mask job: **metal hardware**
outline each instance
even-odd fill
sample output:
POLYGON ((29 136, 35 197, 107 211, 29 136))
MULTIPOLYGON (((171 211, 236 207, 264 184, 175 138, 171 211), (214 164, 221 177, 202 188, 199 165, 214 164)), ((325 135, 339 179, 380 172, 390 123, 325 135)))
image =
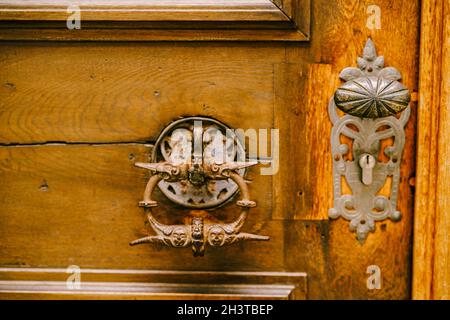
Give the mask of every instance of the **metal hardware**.
POLYGON ((130 245, 134 245, 144 243, 159 243, 173 247, 185 247, 192 246, 193 256, 203 256, 206 244, 215 247, 221 247, 245 240, 252 240, 267 241, 270 237, 240 232, 240 230, 245 222, 248 213, 248 209, 243 209, 237 220, 227 224, 223 224, 211 222, 206 222, 204 217, 191 217, 190 224, 182 225, 165 225, 157 221, 152 215, 151 211, 147 211, 147 219, 150 225, 157 235, 144 237, 131 242, 130 245))
MULTIPOLYGON (((219 175, 215 175, 211 169, 215 168, 214 164, 221 164, 233 162, 245 162, 245 151, 242 144, 232 131, 223 124, 213 119, 198 117, 190 117, 175 121, 165 128, 157 140, 154 147, 151 162, 156 163, 165 163, 180 168, 179 178, 174 181, 167 179, 158 182, 158 186, 165 196, 175 203, 187 208, 198 209, 204 209, 216 207, 225 203, 238 191, 238 184, 224 176, 219 180, 219 175)), ((246 162, 247 166, 234 169, 242 178, 245 173, 245 167, 250 166, 250 162, 246 162)), ((138 163, 137 166, 147 168, 138 163)))
POLYGON ((232 244, 244 240, 269 240, 269 237, 240 232, 248 214, 249 209, 256 206, 255 202, 249 199, 249 192, 244 176, 247 168, 256 165, 256 161, 245 161, 245 150, 241 142, 230 129, 223 124, 213 119, 200 117, 189 117, 174 122, 162 132, 155 145, 150 163, 134 163, 138 167, 150 170, 151 175, 144 192, 144 199, 138 204, 145 208, 148 222, 156 234, 132 241, 130 245, 145 243, 160 243, 168 246, 181 248, 191 246, 194 256, 203 256, 206 244, 216 247, 232 244), (157 221, 152 214, 152 208, 159 204, 152 198, 152 194, 157 185, 165 196, 177 204, 194 210, 190 210, 189 224, 165 225, 157 221), (206 211, 200 209, 218 207, 231 199, 239 189, 242 197, 236 203, 241 209, 241 213, 236 221, 229 223, 220 223, 206 211))
POLYGON ((409 103, 410 99, 409 91, 402 84, 398 82, 401 78, 399 71, 391 67, 384 68, 384 60, 383 56, 377 56, 374 44, 369 37, 364 50, 363 58, 358 58, 358 68, 344 68, 339 77, 346 82, 338 89, 330 100, 328 110, 333 126, 331 134, 331 141, 333 160, 334 207, 329 210, 330 218, 342 217, 350 222, 350 230, 356 233, 357 239, 362 243, 366 240, 368 233, 375 231, 375 221, 381 221, 389 218, 394 221, 400 220, 401 214, 396 208, 400 176, 400 167, 401 157, 405 141, 404 127, 409 119, 410 111, 409 103), (385 185, 388 177, 392 177, 389 198, 378 193, 385 185), (343 194, 342 182, 344 178, 351 190, 352 194, 343 194), (347 114, 340 118, 337 108, 347 114), (396 117, 397 112, 400 116, 396 117))
POLYGON ((375 157, 370 154, 364 154, 360 157, 359 162, 359 166, 361 167, 362 171, 362 181, 365 185, 369 185, 373 182, 372 181, 373 174, 372 174, 374 166, 375 166, 376 162, 375 157))

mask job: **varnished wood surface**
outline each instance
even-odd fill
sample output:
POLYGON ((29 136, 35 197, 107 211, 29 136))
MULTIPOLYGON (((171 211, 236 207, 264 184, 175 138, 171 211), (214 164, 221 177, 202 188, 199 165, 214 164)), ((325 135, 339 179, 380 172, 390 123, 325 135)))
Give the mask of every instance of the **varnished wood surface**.
POLYGON ((0 23, 0 40, 22 40, 29 41, 33 40, 46 41, 116 41, 120 42, 133 41, 235 41, 267 41, 271 42, 280 41, 296 42, 309 40, 309 36, 301 32, 294 30, 281 30, 277 28, 270 30, 263 28, 257 32, 253 29, 238 29, 240 26, 229 28, 232 30, 222 29, 210 29, 203 27, 193 30, 184 29, 136 30, 124 30, 118 33, 113 29, 83 29, 69 33, 64 29, 50 29, 33 27, 29 29, 23 28, 14 28, 0 23))
POLYGON ((420 67, 418 123, 418 158, 416 186, 414 241, 413 288, 413 299, 450 299, 450 244, 448 238, 450 227, 449 204, 448 200, 450 191, 448 182, 450 178, 449 163, 450 150, 448 141, 450 134, 448 107, 450 103, 449 81, 450 61, 448 48, 450 44, 450 6, 448 1, 424 1, 422 9, 421 39, 420 52, 420 67))
POLYGON ((440 99, 440 107, 441 109, 439 121, 439 140, 438 147, 439 153, 437 191, 437 209, 436 213, 435 246, 433 285, 434 294, 433 298, 450 300, 450 199, 449 201, 450 193, 450 146, 449 142, 450 136, 450 110, 449 112, 450 101, 450 5, 448 1, 444 3, 444 14, 442 44, 442 73, 440 99))
POLYGON ((443 1, 424 1, 421 16, 420 73, 419 81, 420 97, 418 110, 417 151, 421 156, 417 160, 416 191, 415 203, 414 244, 413 287, 413 297, 417 299, 428 299, 432 298, 434 242, 434 233, 436 213, 437 172, 438 138, 438 127, 440 104, 439 100, 440 94, 441 65, 442 17, 443 1))
MULTIPOLYGON (((148 245, 130 247, 128 243, 153 231, 146 228, 143 209, 137 206, 142 197, 148 175, 147 171, 135 167, 134 162, 146 160, 152 148, 142 144, 72 145, 55 145, 0 148, 1 203, 0 244, 0 266, 65 267, 72 264, 78 265, 82 268, 219 270, 280 270, 283 266, 283 225, 266 219, 271 211, 270 186, 271 178, 251 172, 249 176, 251 196, 258 202, 257 208, 251 210, 243 231, 270 235, 273 239, 269 242, 247 242, 223 248, 208 248, 205 258, 194 259, 190 248, 181 249, 148 245)), ((157 191, 156 197, 161 206, 155 209, 155 217, 163 223, 171 224, 182 223, 188 212, 173 205, 157 191)), ((229 222, 238 216, 239 211, 234 202, 211 213, 214 217, 229 222)))
MULTIPOLYGON (((309 292, 321 292, 319 297, 331 299, 335 298, 406 299, 410 297, 411 275, 411 251, 413 196, 413 190, 408 182, 415 172, 415 144, 416 102, 412 101, 412 115, 405 129, 406 139, 401 168, 400 194, 397 206, 403 215, 402 220, 396 223, 389 221, 377 223, 376 232, 370 234, 365 244, 360 245, 348 228, 348 222, 341 219, 335 220, 312 221, 308 223, 287 223, 285 243, 296 243, 286 248, 286 263, 292 271, 299 267, 310 271, 309 292), (382 278, 382 290, 368 290, 366 283, 368 277, 367 268, 371 265, 380 266, 382 278), (309 241, 297 241, 298 237, 306 237, 309 241), (309 258, 308 252, 315 252, 314 258, 309 258), (333 288, 324 292, 323 287, 333 288)), ((381 9, 381 30, 371 30, 366 27, 367 17, 366 11, 371 1, 353 1, 313 1, 313 25, 311 45, 308 51, 302 46, 288 45, 287 56, 290 62, 311 61, 332 66, 331 74, 325 73, 326 66, 322 67, 323 78, 321 85, 315 85, 317 91, 328 90, 331 81, 337 80, 335 89, 339 84, 338 74, 343 68, 356 65, 356 57, 361 55, 365 42, 369 36, 373 39, 379 55, 385 56, 385 66, 393 66, 401 71, 403 78, 402 82, 413 92, 417 92, 419 3, 414 1, 380 1, 376 3, 381 9)), ((324 130, 322 135, 313 135, 314 139, 308 141, 311 150, 321 144, 323 153, 318 152, 310 159, 311 163, 320 165, 323 157, 331 158, 324 146, 329 140, 329 133, 324 130)), ((325 217, 326 213, 314 211, 298 210, 295 214, 296 218, 304 219, 308 217, 325 217)), ((300 93, 293 109, 307 113, 308 100, 300 93)), ((331 183, 317 180, 318 187, 331 188, 331 183)), ((325 113, 327 104, 322 102, 309 108, 322 108, 325 113)), ((301 122, 303 126, 317 127, 321 124, 301 122)), ((320 191, 320 197, 329 192, 329 189, 320 191)), ((313 77, 312 81, 320 81, 313 77)))
POLYGON ((197 115, 216 117, 233 128, 253 128, 256 122, 258 128, 271 128, 273 112, 273 63, 284 60, 284 49, 280 46, 260 45, 253 48, 238 46, 226 51, 223 45, 211 44, 196 45, 170 44, 124 44, 36 43, 0 43, 0 80, 0 111, 0 143, 40 143, 48 141, 81 142, 106 142, 155 141, 162 129, 172 121, 182 116, 197 115))
MULTIPOLYGON (((348 228, 348 221, 327 219, 331 190, 331 157, 329 150, 328 98, 340 83, 338 76, 343 67, 354 66, 369 35, 373 38, 380 55, 385 55, 386 65, 398 68, 403 76, 403 84, 417 92, 419 1, 378 1, 382 14, 382 30, 369 30, 366 26, 368 1, 354 0, 312 1, 312 37, 310 43, 198 43, 37 42, 3 42, 0 52, 0 109, 1 167, 0 250, 3 267, 66 267, 70 264, 78 264, 83 268, 202 270, 305 272, 308 276, 308 298, 406 299, 410 297, 411 267, 412 190, 409 183, 415 169, 415 102, 412 103, 412 116, 407 126, 398 208, 404 213, 401 221, 379 223, 364 245, 360 245, 348 228), (153 141, 163 127, 173 119, 188 115, 203 115, 215 117, 233 127, 280 128, 280 170, 276 176, 260 176, 257 167, 250 172, 250 192, 259 205, 250 214, 245 230, 272 236, 267 243, 246 243, 206 252, 206 257, 194 259, 189 251, 145 246, 129 248, 127 242, 146 233, 142 211, 136 205, 142 195, 146 174, 131 164, 138 159, 144 159, 150 150, 144 143, 153 141), (367 268, 378 264, 382 273, 382 289, 367 290, 367 268), (48 145, 47 141, 62 141, 70 144, 48 145)), ((171 216, 170 204, 160 197, 161 205, 158 217, 166 222, 182 218, 182 210, 171 216)), ((228 219, 237 211, 231 206, 226 206, 219 217, 228 219)))

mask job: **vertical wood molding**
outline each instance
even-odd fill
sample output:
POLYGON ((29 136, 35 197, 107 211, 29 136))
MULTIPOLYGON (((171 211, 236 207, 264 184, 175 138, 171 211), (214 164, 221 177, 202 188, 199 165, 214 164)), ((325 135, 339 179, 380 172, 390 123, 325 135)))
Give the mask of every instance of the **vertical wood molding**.
POLYGON ((310 142, 314 147, 306 161, 306 172, 314 172, 308 176, 309 183, 312 187, 310 192, 312 197, 311 210, 305 213, 300 210, 295 210, 295 220, 328 220, 328 211, 333 205, 333 185, 331 177, 333 176, 331 157, 331 147, 329 139, 323 139, 324 133, 331 132, 332 125, 327 112, 316 106, 326 106, 339 82, 333 75, 332 64, 308 64, 308 81, 306 87, 305 100, 306 118, 305 135, 310 142), (316 89, 321 87, 321 91, 316 89))
POLYGON ((441 44, 442 48, 441 74, 439 130, 438 141, 438 163, 437 168, 438 172, 436 200, 437 207, 436 212, 434 269, 433 278, 433 298, 438 299, 450 299, 450 241, 449 237, 450 233, 450 133, 450 51, 450 2, 446 0, 443 6, 443 27, 441 44))
POLYGON ((419 95, 417 133, 417 166, 414 229, 413 268, 413 284, 412 293, 413 299, 445 299, 450 297, 450 251, 448 237, 450 230, 450 172, 450 167, 449 163, 450 151, 449 139, 450 135, 450 113, 448 109, 450 95, 448 74, 450 70, 449 43, 449 4, 447 0, 423 0, 422 4, 419 85, 419 95))

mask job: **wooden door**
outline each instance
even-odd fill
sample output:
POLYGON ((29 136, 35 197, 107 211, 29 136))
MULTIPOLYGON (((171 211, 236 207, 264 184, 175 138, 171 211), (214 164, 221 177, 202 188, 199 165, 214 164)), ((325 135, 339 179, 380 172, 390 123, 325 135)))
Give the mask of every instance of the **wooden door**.
MULTIPOLYGON (((0 294, 1 298, 263 298, 286 299, 407 299, 411 297, 412 235, 419 40, 419 1, 310 0, 156 1, 97 1, 81 2, 81 29, 68 29, 66 21, 74 12, 52 1, 34 1, 25 5, 18 1, 3 1, 0 10, 0 294), (129 246, 130 241, 148 234, 143 208, 138 207, 148 179, 148 172, 134 166, 134 162, 147 162, 159 134, 174 120, 193 116, 209 117, 224 123, 232 129, 279 129, 279 167, 275 175, 260 175, 261 165, 250 169, 247 178, 251 197, 258 205, 250 211, 243 231, 270 236, 270 241, 247 241, 225 247, 207 248, 204 257, 193 257, 190 249, 151 245, 129 246), (329 99, 341 84, 339 73, 344 67, 355 66, 369 36, 387 65, 401 70, 403 84, 412 92, 411 117, 405 128, 406 135, 397 207, 402 213, 401 222, 380 221, 363 245, 357 241, 346 220, 328 218, 328 211, 333 205, 332 162, 330 147, 331 124, 327 111, 329 99), (374 272, 381 278, 380 286, 367 285, 374 272), (77 280, 79 270, 81 287, 68 286, 66 280, 77 280)), ((184 211, 157 191, 156 198, 160 203, 155 217, 167 224, 183 223, 184 211)), ((220 219, 229 221, 239 214, 233 201, 214 210, 220 219)))

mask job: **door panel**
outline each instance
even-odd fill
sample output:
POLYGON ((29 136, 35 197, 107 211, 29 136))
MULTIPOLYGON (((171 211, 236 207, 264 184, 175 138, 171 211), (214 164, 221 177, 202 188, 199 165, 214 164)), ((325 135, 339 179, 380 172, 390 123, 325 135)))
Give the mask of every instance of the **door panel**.
POLYGON ((24 43, 3 43, 1 52, 2 80, 13 85, 4 85, 0 93, 3 104, 0 134, 2 143, 40 143, 49 141, 76 142, 154 142, 164 127, 177 118, 190 115, 201 115, 219 118, 233 128, 253 128, 255 123, 261 128, 271 128, 274 96, 273 81, 273 64, 284 60, 284 49, 279 45, 275 47, 258 46, 250 50, 241 44, 231 48, 215 45, 138 43, 133 45, 120 43, 55 43, 28 42, 24 43))
MULTIPOLYGON (((283 270, 283 237, 278 236, 267 242, 253 242, 221 248, 209 248, 205 257, 194 259, 189 249, 142 246, 129 247, 129 242, 146 235, 145 216, 137 204, 141 199, 148 176, 146 172, 135 167, 134 162, 145 161, 152 148, 144 144, 65 145, 59 144, 34 146, 2 148, 0 153, 2 178, 2 215, 1 231, 2 246, 1 265, 11 267, 15 266, 32 267, 66 267, 70 265, 78 265, 83 268, 195 270, 240 270, 266 271, 283 270)), ((271 180, 253 172, 246 177, 252 181, 251 191, 259 205, 252 210, 247 221, 247 231, 283 235, 283 223, 270 220, 271 199, 266 196, 271 194, 271 180)), ((185 209, 174 209, 174 204, 158 192, 156 198, 160 203, 155 217, 163 223, 170 224, 181 223, 188 213, 185 209)), ((235 219, 239 213, 232 203, 220 209, 219 218, 228 221, 235 219)))
MULTIPOLYGON (((381 30, 366 27, 370 1, 313 0, 300 2, 286 9, 290 23, 297 22, 296 39, 289 38, 292 31, 280 26, 266 31, 262 27, 250 32, 244 25, 236 25, 235 38, 227 38, 233 31, 225 28, 218 38, 203 38, 198 34, 210 32, 206 26, 198 33, 188 28, 175 36, 174 29, 159 32, 150 25, 133 25, 133 33, 125 29, 106 36, 112 22, 102 29, 91 20, 79 33, 68 33, 59 24, 39 33, 33 23, 26 28, 6 27, 10 22, 3 12, 0 38, 0 110, 0 288, 3 298, 14 298, 31 288, 25 281, 59 281, 53 294, 48 287, 23 297, 64 297, 65 268, 73 264, 80 267, 89 292, 73 294, 72 298, 106 298, 98 292, 109 285, 117 298, 126 297, 117 284, 123 282, 131 293, 141 281, 146 287, 143 298, 178 298, 184 284, 189 283, 188 298, 216 298, 221 297, 260 298, 255 292, 264 291, 270 298, 349 299, 404 299, 410 297, 411 239, 413 192, 410 178, 414 176, 419 1, 377 1, 381 14, 381 30), (204 257, 193 258, 190 250, 148 245, 130 247, 129 242, 148 233, 143 210, 138 207, 149 173, 134 166, 136 161, 147 162, 159 133, 173 121, 186 116, 205 116, 220 120, 232 128, 279 129, 279 171, 273 176, 260 175, 260 166, 251 168, 247 177, 251 196, 258 206, 251 210, 243 231, 270 235, 269 242, 245 242, 226 247, 208 248, 204 257), (327 112, 328 101, 340 84, 339 73, 344 67, 355 66, 369 35, 376 44, 379 56, 384 54, 387 66, 395 66, 403 76, 403 83, 413 92, 412 115, 406 127, 406 143, 403 154, 398 209, 404 214, 400 222, 380 222, 362 246, 348 229, 348 220, 328 220, 328 209, 332 207, 332 162, 329 142, 331 126, 327 112), (381 273, 381 288, 373 290, 367 288, 369 266, 377 266, 381 273), (161 282, 178 289, 157 291, 154 284, 161 282), (233 277, 244 272, 256 273, 243 278, 233 277), (180 35, 189 34, 191 42, 183 42, 180 35), (170 42, 157 42, 162 33, 170 42), (220 275, 235 275, 222 282, 220 275), (215 274, 203 282, 203 277, 211 272, 215 274), (120 276, 138 273, 150 276, 120 276), (92 274, 108 274, 107 279, 92 274), (179 277, 171 276, 172 272, 181 272, 179 277), (311 20, 311 30, 304 25, 311 20)), ((160 204, 154 217, 166 224, 181 223, 187 214, 156 190, 155 197, 160 204)), ((232 221, 239 213, 233 201, 215 211, 221 221, 232 221)))

